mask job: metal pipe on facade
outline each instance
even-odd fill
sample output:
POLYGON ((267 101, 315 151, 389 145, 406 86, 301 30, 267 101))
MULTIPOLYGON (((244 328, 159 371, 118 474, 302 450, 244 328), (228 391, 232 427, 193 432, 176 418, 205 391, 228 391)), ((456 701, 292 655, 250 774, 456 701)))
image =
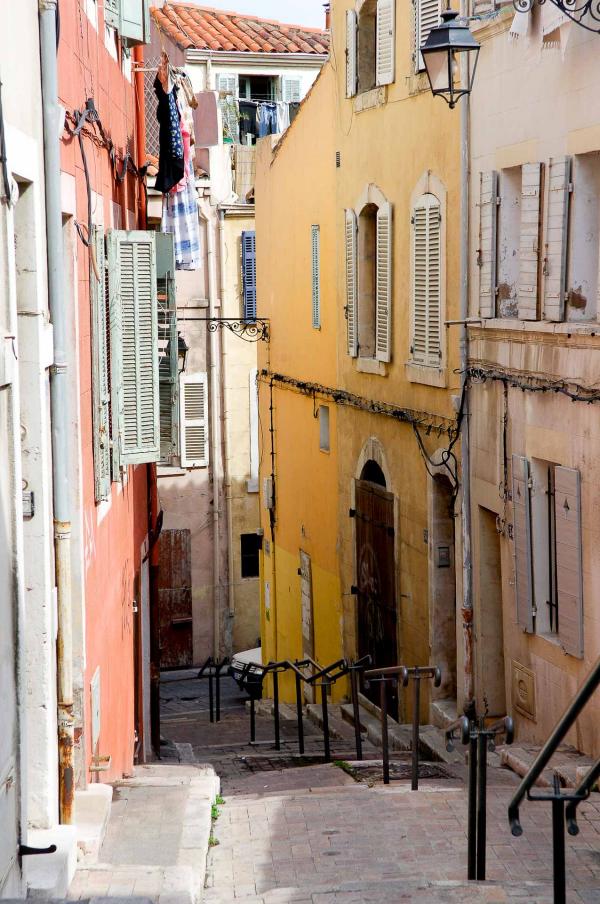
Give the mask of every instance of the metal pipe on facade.
MULTIPOLYGON (((472 556, 471 542, 472 530, 471 520, 469 410, 468 377, 468 327, 467 322, 469 310, 469 212, 470 146, 470 98, 467 94, 462 100, 460 108, 461 174, 461 195, 460 206, 461 228, 460 269, 460 318, 463 322, 460 331, 460 355, 461 391, 464 395, 464 412, 461 441, 462 477, 461 531, 462 535, 462 579, 463 601, 462 607, 464 698, 465 707, 474 699, 473 636, 472 556)), ((469 15, 469 0, 461 0, 460 15, 465 18, 469 15)), ((462 83, 469 84, 469 61, 466 54, 462 64, 466 69, 462 83)))
POLYGON ((55 573, 58 617, 57 662, 59 787, 59 811, 61 823, 70 824, 73 820, 74 782, 73 751, 74 740, 71 569, 71 540, 68 383, 67 356, 67 314, 65 300, 63 254, 60 145, 58 134, 59 119, 57 60, 57 0, 39 0, 40 53, 43 109, 45 192, 49 307, 54 339, 54 362, 51 369, 50 396, 52 431, 52 460, 55 573))
MULTIPOLYGON (((146 151, 145 142, 146 132, 145 109, 145 95, 144 74, 142 70, 144 66, 144 54, 142 45, 135 45, 132 51, 134 66, 136 117, 136 164, 139 170, 146 164, 146 151)), ((138 182, 138 203, 139 229, 145 229, 147 223, 146 194, 138 182)))
MULTIPOLYGON (((235 616, 235 581, 233 547, 232 487, 229 465, 229 444, 225 411, 225 377, 224 356, 222 357, 223 365, 221 372, 222 385, 221 390, 223 413, 223 456, 224 488, 226 504, 226 513, 228 537, 228 610, 230 619, 235 616)), ((224 298, 225 280, 225 275, 224 271, 226 255, 224 227, 224 211, 219 209, 218 216, 219 256, 219 290, 222 307, 224 298)))

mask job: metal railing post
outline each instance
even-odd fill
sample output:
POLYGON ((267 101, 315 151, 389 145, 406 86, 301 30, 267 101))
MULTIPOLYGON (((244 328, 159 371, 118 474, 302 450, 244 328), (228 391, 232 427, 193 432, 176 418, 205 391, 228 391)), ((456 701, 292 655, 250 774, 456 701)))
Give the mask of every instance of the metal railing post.
POLYGON ((360 721, 360 709, 358 697, 358 673, 356 668, 351 668, 351 692, 355 733, 356 752, 357 760, 361 761, 363 759, 361 730, 360 721))
POLYGON ((213 683, 213 679, 212 666, 210 666, 208 674, 209 690, 209 701, 210 723, 214 723, 214 700, 213 683))
POLYGON ((273 672, 273 685, 274 707, 274 719, 275 741, 275 748, 278 752, 281 748, 280 739, 279 699, 278 671, 274 669, 273 672))
POLYGON ((296 697, 297 723, 298 729, 298 737, 299 753, 304 755, 304 739, 303 722, 301 677, 299 673, 295 671, 296 697))
POLYGON ((389 748, 388 725, 387 700, 387 683, 385 678, 380 678, 380 699, 381 721, 382 754, 383 760, 383 781, 386 785, 390 783, 389 748))
POLYGON ((420 679, 415 675, 413 682, 413 712, 412 735, 412 755, 411 790, 418 790, 419 774, 419 738, 420 716, 420 679))
POLYGON ((256 740, 256 725, 255 704, 255 700, 254 696, 251 696, 250 701, 250 743, 254 744, 256 740))
POLYGON ((215 680, 216 702, 216 722, 219 723, 220 721, 220 672, 221 664, 217 661, 215 664, 215 680))
POLYGON ((477 764, 478 754, 478 743, 477 736, 472 733, 469 740, 468 788, 468 880, 476 880, 477 848, 477 778, 478 768, 477 764))
POLYGON ((328 681, 324 679, 321 684, 322 719, 323 723, 324 747, 325 761, 330 763, 331 759, 330 746, 329 724, 327 695, 327 689, 329 685, 328 681))
POLYGON ((477 820, 476 841, 477 857, 476 880, 485 880, 486 874, 486 816, 488 736, 484 728, 484 721, 482 717, 477 737, 477 766, 478 770, 477 781, 477 820))
POLYGON ((553 848, 553 876, 554 904, 566 904, 566 862, 565 829, 565 799, 561 794, 560 784, 558 776, 554 774, 554 797, 552 801, 552 826, 553 848))

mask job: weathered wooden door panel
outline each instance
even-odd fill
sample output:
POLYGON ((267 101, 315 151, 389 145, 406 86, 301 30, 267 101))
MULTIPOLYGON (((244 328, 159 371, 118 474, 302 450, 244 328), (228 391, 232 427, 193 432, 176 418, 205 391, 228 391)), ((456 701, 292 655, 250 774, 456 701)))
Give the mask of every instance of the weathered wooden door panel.
POLYGON ((160 541, 159 594, 159 618, 160 662, 161 668, 185 667, 193 664, 193 632, 192 609, 191 560, 191 531, 186 529, 163 530, 160 541))
MULTIPOLYGON (((395 590, 394 521, 394 496, 380 487, 365 481, 356 481, 356 531, 358 656, 370 654, 376 667, 382 667, 398 664, 397 633, 397 615, 395 590)), ((391 717, 398 718, 398 691, 388 687, 388 706, 391 717)), ((375 703, 379 702, 379 685, 373 685, 364 691, 375 703)))

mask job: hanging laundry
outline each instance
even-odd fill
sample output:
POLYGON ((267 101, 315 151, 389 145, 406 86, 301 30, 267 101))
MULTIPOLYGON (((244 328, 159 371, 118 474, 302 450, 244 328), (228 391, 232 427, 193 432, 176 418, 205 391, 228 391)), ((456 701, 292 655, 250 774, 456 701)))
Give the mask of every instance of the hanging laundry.
POLYGON ((185 172, 184 153, 184 147, 181 129, 179 109, 177 103, 177 93, 178 89, 171 76, 169 69, 168 58, 163 54, 154 85, 155 92, 158 100, 157 117, 159 124, 159 169, 156 179, 156 189, 164 193, 170 191, 183 177, 185 172))
POLYGON ((189 159, 186 184, 182 191, 169 193, 163 197, 163 211, 161 227, 162 231, 172 233, 174 237, 174 244, 176 268, 186 270, 195 270, 200 268, 201 264, 198 206, 192 160, 189 159))
POLYGON ((290 125, 294 120, 300 107, 300 102, 289 102, 289 111, 290 125))
POLYGON ((266 102, 258 105, 257 112, 258 134, 260 138, 277 133, 277 104, 266 102))
POLYGON ((232 95, 228 95, 220 98, 219 103, 222 115, 223 129, 223 138, 225 143, 232 143, 236 144, 240 142, 240 116, 239 105, 236 99, 232 95))
POLYGON ((278 133, 284 133, 290 124, 289 103, 280 100, 277 104, 277 129, 278 133))
POLYGON ((248 144, 247 136, 250 135, 251 139, 250 143, 254 144, 258 135, 257 112, 257 102, 245 101, 239 100, 240 120, 240 144, 248 144))

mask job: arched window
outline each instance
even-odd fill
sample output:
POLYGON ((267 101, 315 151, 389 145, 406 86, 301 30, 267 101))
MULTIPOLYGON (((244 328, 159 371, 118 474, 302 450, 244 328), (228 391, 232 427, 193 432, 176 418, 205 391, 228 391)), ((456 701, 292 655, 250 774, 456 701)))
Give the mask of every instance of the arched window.
POLYGON ((411 354, 412 361, 417 364, 440 367, 442 355, 441 315, 442 295, 441 205, 437 197, 428 193, 421 196, 414 205, 412 215, 412 309, 411 354))

